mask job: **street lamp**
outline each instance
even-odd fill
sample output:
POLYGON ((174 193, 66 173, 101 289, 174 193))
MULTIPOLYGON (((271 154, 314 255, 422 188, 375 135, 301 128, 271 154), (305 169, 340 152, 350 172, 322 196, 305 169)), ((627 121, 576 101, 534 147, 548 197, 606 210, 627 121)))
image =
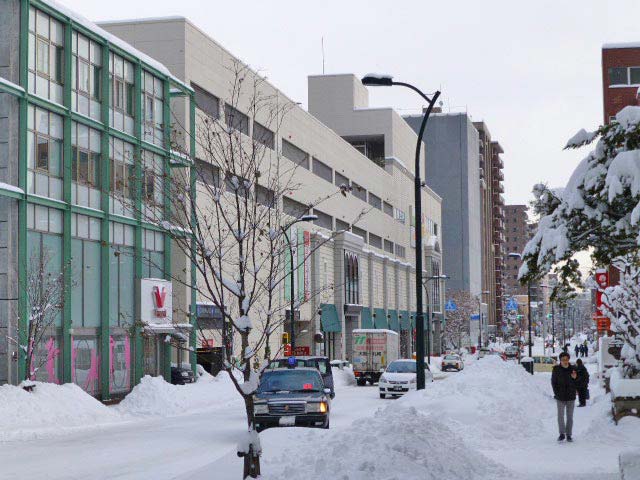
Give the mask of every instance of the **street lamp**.
POLYGON ((291 299, 290 312, 290 320, 291 336, 290 340, 291 346, 291 353, 293 354, 295 346, 295 332, 294 328, 295 312, 295 294, 294 271, 294 262, 292 245, 287 230, 297 223, 308 221, 312 221, 318 219, 318 215, 304 215, 281 227, 283 233, 287 242, 291 260, 290 271, 290 295, 291 299))
POLYGON ((417 312, 416 325, 416 339, 417 381, 416 388, 420 390, 425 388, 424 359, 424 317, 422 309, 422 221, 422 209, 421 194, 422 182, 420 178, 420 155, 423 137, 426 125, 436 101, 441 94, 438 90, 430 98, 414 86, 407 83, 393 81, 393 77, 389 75, 367 74, 362 79, 362 84, 366 86, 402 86, 417 92, 429 105, 424 113, 417 140, 414 171, 414 181, 416 229, 416 308, 417 312))
MULTIPOLYGON (((531 285, 530 281, 527 281, 527 296, 528 306, 527 310, 528 316, 528 333, 529 337, 528 342, 528 356, 532 358, 532 333, 531 310, 531 285)), ((511 252, 507 255, 512 258, 518 258, 522 261, 522 254, 515 252, 511 252)))
MULTIPOLYGON (((427 294, 427 363, 430 364, 431 346, 430 331, 431 333, 431 308, 432 300, 429 295, 428 282, 435 280, 446 280, 450 278, 448 275, 442 274, 431 276, 426 278, 423 285, 427 294)), ((418 357, 418 349, 416 346, 416 357, 418 357)), ((418 328, 416 324, 416 333, 418 328)))

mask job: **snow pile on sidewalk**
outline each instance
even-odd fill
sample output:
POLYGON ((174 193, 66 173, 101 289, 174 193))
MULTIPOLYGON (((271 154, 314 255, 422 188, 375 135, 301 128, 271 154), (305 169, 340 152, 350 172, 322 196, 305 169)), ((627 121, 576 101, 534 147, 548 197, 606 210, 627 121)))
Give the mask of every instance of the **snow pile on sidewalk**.
POLYGON ((36 386, 33 392, 28 392, 20 387, 9 385, 0 386, 0 441, 19 440, 24 440, 68 433, 70 429, 90 427, 122 421, 122 416, 83 391, 80 387, 74 384, 68 384, 58 385, 50 383, 35 382, 36 386))
POLYGON ((221 405, 225 405, 241 399, 227 373, 221 371, 218 376, 202 375, 196 383, 184 385, 173 385, 167 382, 161 377, 145 376, 122 401, 115 409, 123 414, 139 416, 171 416, 198 411, 221 405))
POLYGON ((352 367, 343 367, 343 369, 336 367, 332 367, 332 373, 334 381, 334 387, 338 387, 351 386, 356 385, 356 380, 353 371, 352 367))
POLYGON ((292 480, 324 480, 332 478, 344 480, 405 479, 439 480, 456 478, 477 480, 481 479, 494 480, 509 477, 506 470, 468 447, 455 432, 448 428, 434 416, 423 415, 413 408, 391 403, 387 408, 376 413, 373 417, 354 422, 351 428, 327 433, 326 438, 315 437, 315 442, 310 438, 308 443, 294 445, 279 458, 265 458, 268 474, 262 476, 266 480, 273 480, 285 478, 292 480))

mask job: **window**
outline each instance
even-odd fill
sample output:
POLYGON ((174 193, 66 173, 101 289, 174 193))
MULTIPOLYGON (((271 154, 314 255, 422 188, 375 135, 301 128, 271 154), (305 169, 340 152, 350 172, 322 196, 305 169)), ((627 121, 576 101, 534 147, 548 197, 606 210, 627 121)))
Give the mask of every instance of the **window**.
POLYGON ((63 211, 38 205, 28 204, 27 207, 27 228, 30 230, 36 230, 42 232, 46 232, 58 234, 63 234, 63 211))
POLYGON ((608 69, 609 81, 609 86, 628 85, 640 85, 640 67, 613 67, 608 69))
POLYGON ((118 130, 134 135, 135 100, 134 87, 134 65, 116 54, 110 53, 109 58, 109 66, 111 87, 110 110, 110 125, 118 130))
POLYGON ((79 205, 88 206, 92 208, 100 208, 100 204, 101 172, 100 168, 101 162, 101 133, 80 123, 72 122, 72 148, 71 171, 73 185, 72 186, 72 202, 79 205))
POLYGON ((101 100, 102 50, 100 45, 84 36, 74 31, 72 43, 72 73, 72 102, 73 110, 84 115, 97 120, 101 119, 101 100))
POLYGON ((355 254, 345 251, 344 254, 344 273, 345 303, 350 304, 359 304, 359 273, 358 258, 355 254))
POLYGON ((382 201, 379 197, 374 194, 370 192, 369 191, 368 202, 371 206, 372 206, 377 209, 382 210, 382 201))
POLYGON ((264 126, 254 121, 253 128, 253 138, 256 142, 265 146, 275 151, 275 135, 271 130, 264 126))
POLYGON ((312 213, 318 217, 315 221, 314 219, 314 224, 329 230, 333 230, 333 217, 327 214, 316 209, 312 213))
POLYGON ((283 211, 284 213, 293 217, 298 218, 308 213, 310 207, 287 197, 283 197, 283 211))
POLYGON ((274 191, 266 187, 260 185, 256 185, 255 189, 256 197, 256 202, 261 205, 265 206, 269 208, 274 208, 276 200, 274 191))
POLYGON ((123 215, 132 216, 132 205, 128 200, 133 199, 135 177, 134 154, 134 146, 114 137, 110 137, 110 184, 112 213, 123 215))
POLYGON ((406 250, 404 246, 401 246, 397 244, 395 246, 395 254, 400 258, 406 258, 406 250))
POLYGON ((434 231, 433 232, 435 236, 438 236, 438 224, 434 222, 433 229, 434 231))
POLYGON ((363 229, 360 228, 355 226, 352 226, 352 233, 359 236, 363 239, 366 244, 367 240, 367 232, 363 229))
POLYGON ((349 180, 347 177, 336 171, 335 173, 335 177, 334 184, 339 187, 343 185, 348 187, 350 184, 349 180))
POLYGON ((218 119, 220 116, 220 110, 219 108, 220 102, 218 98, 204 89, 192 82, 191 85, 195 93, 195 101, 198 108, 204 113, 213 119, 218 119))
POLYGON ((64 25, 43 12, 31 7, 29 14, 28 83, 29 92, 51 100, 59 104, 63 104, 64 62, 64 25))
POLYGON ((163 217, 164 197, 164 157, 143 149, 142 154, 142 196, 145 207, 145 215, 148 220, 155 221, 163 217))
POLYGON ((164 101, 163 81, 148 72, 144 71, 142 77, 142 109, 144 118, 143 125, 144 132, 143 137, 144 141, 160 146, 164 146, 164 121, 163 117, 164 111, 164 101))
POLYGON ((225 117, 226 125, 231 128, 241 132, 246 135, 249 135, 249 120, 248 116, 228 104, 225 104, 225 117))
POLYGON ((350 227, 349 223, 339 219, 336 219, 336 230, 339 231, 349 231, 350 227))
POLYGON ((386 239, 384 241, 384 250, 389 253, 393 254, 394 252, 394 243, 386 239))
POLYGON ((383 209, 384 213, 385 213, 393 218, 394 216, 394 209, 392 205, 386 202, 383 202, 383 209))
POLYGON ((404 211, 399 209, 395 209, 395 219, 400 223, 405 224, 406 218, 405 212, 404 211))
POLYGON ((367 191, 362 187, 355 182, 352 182, 352 192, 351 192, 355 197, 360 199, 365 202, 367 202, 367 191))
POLYGON ((309 169, 309 155, 305 152, 296 146, 284 139, 282 141, 282 155, 290 160, 296 164, 306 169, 309 169))
POLYGON ((333 184, 333 172, 332 168, 315 158, 313 158, 313 173, 327 181, 333 184))
POLYGON ((220 169, 216 166, 208 162, 196 158, 196 176, 197 180, 213 188, 220 188, 220 169))
POLYGON ((62 190, 63 164, 63 118, 51 112, 30 105, 28 109, 27 158, 28 167, 27 182, 27 192, 61 200, 63 194, 62 190))
POLYGON ((374 247, 381 249, 383 248, 382 243, 382 239, 381 237, 370 232, 369 233, 369 244, 374 247))

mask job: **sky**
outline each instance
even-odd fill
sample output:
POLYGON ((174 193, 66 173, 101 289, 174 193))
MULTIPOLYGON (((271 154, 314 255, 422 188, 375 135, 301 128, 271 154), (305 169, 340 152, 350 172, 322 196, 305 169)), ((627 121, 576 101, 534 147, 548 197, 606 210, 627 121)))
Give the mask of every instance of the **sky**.
MULTIPOLYGON (((562 151, 566 142, 579 128, 594 129, 602 122, 601 46, 605 42, 640 41, 640 0, 539 0, 429 1, 327 0, 320 2, 293 0, 244 0, 240 1, 190 0, 57 0, 94 21, 177 15, 185 16, 238 57, 267 76, 271 82, 294 100, 307 105, 307 75, 323 73, 322 42, 324 46, 324 73, 354 73, 359 76, 371 72, 391 73, 396 80, 414 84, 427 93, 441 89, 444 111, 467 111, 474 120, 485 120, 492 135, 504 148, 505 194, 507 203, 524 203, 531 200, 531 186, 542 181, 554 187, 564 185, 578 162, 588 151, 562 151)), ((423 105, 416 94, 401 88, 377 88, 370 91, 371 106, 394 106, 401 114, 418 113, 423 105)))

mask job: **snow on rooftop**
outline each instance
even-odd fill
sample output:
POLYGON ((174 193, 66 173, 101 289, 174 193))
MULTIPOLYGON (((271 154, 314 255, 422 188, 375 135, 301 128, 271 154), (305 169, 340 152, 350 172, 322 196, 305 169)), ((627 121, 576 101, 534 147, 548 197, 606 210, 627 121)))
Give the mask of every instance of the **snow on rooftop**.
POLYGON ((637 42, 622 42, 606 43, 602 45, 602 49, 607 49, 636 48, 640 48, 640 42, 636 41, 637 42))
POLYGON ((182 86, 188 90, 192 91, 191 87, 172 74, 165 65, 135 48, 131 45, 118 37, 108 32, 93 22, 83 16, 59 3, 55 0, 41 0, 46 4, 91 31, 102 37, 110 43, 120 48, 133 56, 138 58, 143 62, 170 78, 174 82, 182 86))
POLYGON ((1 182, 0 183, 0 189, 3 189, 8 191, 12 191, 17 193, 24 194, 24 190, 16 186, 7 183, 1 182))

